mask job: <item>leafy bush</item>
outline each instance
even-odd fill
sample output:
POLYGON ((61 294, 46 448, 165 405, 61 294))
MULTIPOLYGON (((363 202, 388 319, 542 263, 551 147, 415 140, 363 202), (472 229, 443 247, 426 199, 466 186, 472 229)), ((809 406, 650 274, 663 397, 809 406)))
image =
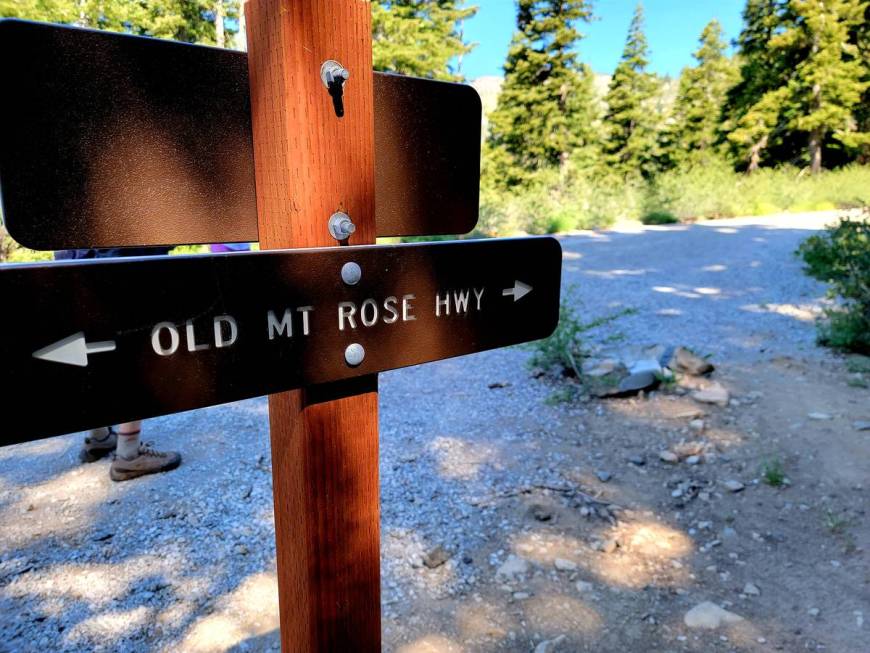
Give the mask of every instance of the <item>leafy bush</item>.
POLYGON ((826 230, 823 234, 811 236, 799 246, 798 253, 806 264, 806 270, 809 275, 829 284, 828 295, 840 298, 840 304, 837 308, 826 310, 827 322, 820 325, 819 339, 822 344, 863 353, 870 353, 870 223, 866 220, 846 220, 826 230))
POLYGON ((680 221, 671 213, 666 211, 653 211, 648 213, 647 213, 641 218, 641 222, 646 225, 660 225, 673 224, 680 221))

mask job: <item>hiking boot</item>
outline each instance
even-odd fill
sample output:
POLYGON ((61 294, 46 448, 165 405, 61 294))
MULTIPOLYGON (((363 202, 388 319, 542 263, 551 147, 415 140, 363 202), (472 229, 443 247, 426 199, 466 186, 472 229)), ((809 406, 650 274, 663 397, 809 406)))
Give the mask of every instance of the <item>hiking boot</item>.
POLYGON ((82 448, 79 453, 80 461, 84 463, 91 463, 96 461, 115 451, 117 443, 117 435, 111 428, 105 439, 100 440, 92 437, 86 437, 82 448))
POLYGON ((181 455, 177 452, 162 452, 154 450, 147 445, 141 445, 136 458, 128 459, 116 455, 110 467, 110 478, 114 481, 125 481, 145 475, 169 471, 179 466, 181 462, 181 455))

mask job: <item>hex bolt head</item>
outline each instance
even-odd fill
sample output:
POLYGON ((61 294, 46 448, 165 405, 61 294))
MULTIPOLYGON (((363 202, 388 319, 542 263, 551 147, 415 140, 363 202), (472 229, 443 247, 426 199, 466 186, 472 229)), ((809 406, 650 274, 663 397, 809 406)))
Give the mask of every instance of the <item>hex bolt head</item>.
POLYGON ((342 212, 336 212, 329 218, 328 225, 328 230, 335 240, 342 241, 346 240, 356 231, 356 227, 349 216, 342 212))
POLYGON ((348 345, 345 351, 345 359, 347 364, 352 367, 358 366, 363 362, 365 355, 365 351, 362 345, 358 343, 355 343, 348 345))
POLYGON ((344 283, 351 286, 356 285, 361 280, 361 268, 356 262, 346 262, 341 269, 341 277, 344 283))

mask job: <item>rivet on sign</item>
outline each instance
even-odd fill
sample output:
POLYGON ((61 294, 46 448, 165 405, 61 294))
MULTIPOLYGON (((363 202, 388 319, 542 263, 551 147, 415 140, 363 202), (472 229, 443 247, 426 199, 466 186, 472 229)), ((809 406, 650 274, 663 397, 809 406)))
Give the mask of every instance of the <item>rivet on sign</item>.
POLYGON ((352 286, 357 284, 361 278, 361 268, 356 262, 346 262, 341 269, 341 277, 345 284, 352 286))
POLYGON ((345 359, 348 365, 352 367, 355 367, 359 365, 363 362, 365 355, 365 351, 362 345, 356 343, 348 345, 345 351, 345 359))

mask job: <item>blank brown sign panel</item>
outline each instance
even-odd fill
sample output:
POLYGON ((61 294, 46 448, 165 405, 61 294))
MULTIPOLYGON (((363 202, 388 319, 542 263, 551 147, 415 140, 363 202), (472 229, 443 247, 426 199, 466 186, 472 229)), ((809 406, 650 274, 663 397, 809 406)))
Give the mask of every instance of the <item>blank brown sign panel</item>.
MULTIPOLYGON (((0 57, 5 63, 3 74, 4 100, 0 107, 0 183, 6 227, 17 242, 35 249, 55 249, 258 241, 247 61, 245 53, 147 38, 15 20, 1 20, 0 25, 0 57)), ((374 109, 377 236, 460 234, 473 230, 478 215, 481 112, 480 98, 470 86, 378 73, 374 75, 374 109)))

